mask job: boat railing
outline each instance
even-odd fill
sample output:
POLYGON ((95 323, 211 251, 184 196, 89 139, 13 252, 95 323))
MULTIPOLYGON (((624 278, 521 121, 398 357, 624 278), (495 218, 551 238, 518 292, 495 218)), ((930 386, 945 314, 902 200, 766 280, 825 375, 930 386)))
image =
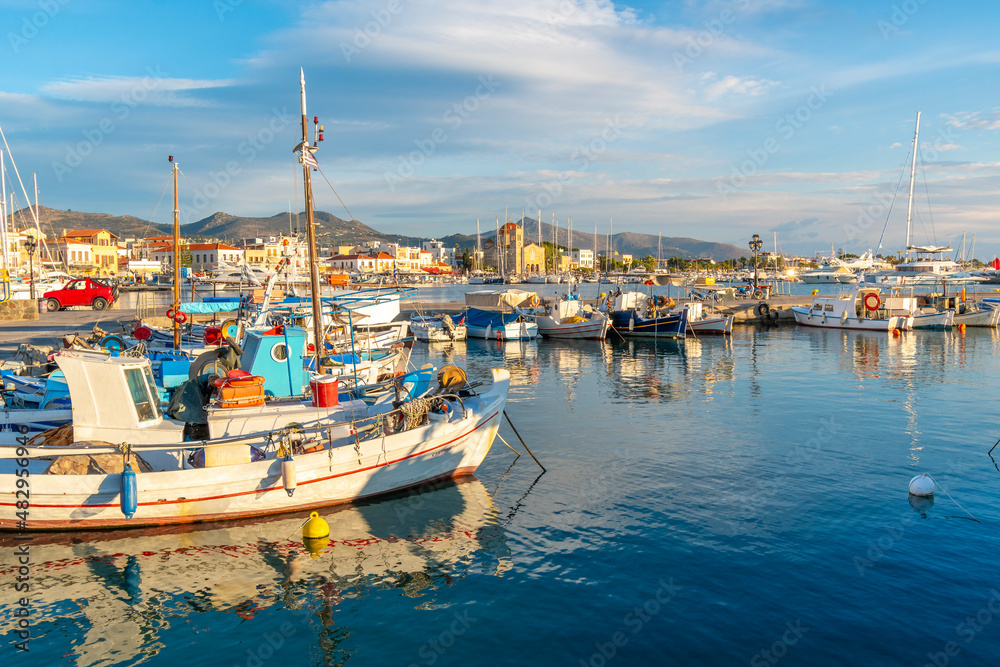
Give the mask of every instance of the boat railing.
POLYGON ((446 400, 457 400, 462 410, 460 418, 468 417, 468 411, 460 395, 452 393, 444 393, 410 399, 397 408, 360 418, 324 424, 323 418, 279 429, 217 438, 210 440, 195 440, 176 443, 132 444, 125 442, 120 443, 64 445, 29 444, 28 438, 14 444, 0 444, 0 459, 24 459, 23 467, 27 465, 26 459, 42 458, 57 455, 63 456, 107 454, 152 451, 170 451, 219 447, 245 443, 264 443, 268 445, 290 443, 294 434, 325 434, 330 450, 334 447, 333 429, 347 429, 357 443, 383 435, 389 435, 422 425, 413 423, 418 415, 427 416, 434 405, 446 400), (395 426, 401 420, 401 426, 395 426))

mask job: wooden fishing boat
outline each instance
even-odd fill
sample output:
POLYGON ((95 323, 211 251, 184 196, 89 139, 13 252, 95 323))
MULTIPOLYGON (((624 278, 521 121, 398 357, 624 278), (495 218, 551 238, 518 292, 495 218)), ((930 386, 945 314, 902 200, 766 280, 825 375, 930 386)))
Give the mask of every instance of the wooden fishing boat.
POLYGON ((474 472, 490 449, 503 411, 510 379, 507 370, 493 370, 493 386, 480 393, 463 381, 443 382, 437 395, 405 401, 384 400, 371 405, 361 400, 327 403, 295 397, 265 400, 264 386, 233 386, 205 408, 207 438, 190 440, 194 424, 164 416, 160 409, 148 360, 66 349, 55 357, 65 375, 73 405, 72 444, 28 443, 0 448, 0 530, 39 531, 155 526, 268 515, 336 504, 474 472), (128 507, 126 460, 143 471, 134 475, 134 507, 128 507), (17 487, 18 470, 30 470, 30 484, 17 487), (17 492, 28 497, 30 509, 26 509, 17 492))

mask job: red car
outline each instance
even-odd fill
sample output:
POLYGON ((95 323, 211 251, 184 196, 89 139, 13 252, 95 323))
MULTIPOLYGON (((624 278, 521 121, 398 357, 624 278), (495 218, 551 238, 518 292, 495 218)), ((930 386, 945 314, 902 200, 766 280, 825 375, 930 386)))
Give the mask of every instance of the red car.
POLYGON ((47 310, 56 311, 71 306, 90 306, 95 310, 104 310, 109 304, 114 302, 118 294, 118 288, 102 281, 88 278, 82 278, 69 281, 61 289, 46 292, 42 295, 47 301, 47 310))

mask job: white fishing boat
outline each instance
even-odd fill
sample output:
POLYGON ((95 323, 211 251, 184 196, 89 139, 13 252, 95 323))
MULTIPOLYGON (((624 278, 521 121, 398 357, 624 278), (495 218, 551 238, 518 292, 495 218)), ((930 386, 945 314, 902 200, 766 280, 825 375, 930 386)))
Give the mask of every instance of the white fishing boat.
POLYGON ((815 297, 810 307, 795 306, 791 308, 797 324, 805 326, 858 330, 890 331, 895 329, 906 330, 912 329, 914 304, 885 302, 881 289, 870 287, 842 290, 839 295, 834 297, 815 297))
POLYGON ((445 342, 464 341, 467 336, 467 328, 463 317, 456 322, 449 314, 437 316, 430 316, 414 315, 409 322, 410 330, 416 339, 423 342, 445 342))
POLYGON ((545 337, 563 339, 604 340, 611 322, 606 314, 583 303, 576 294, 569 294, 551 301, 539 301, 537 306, 517 309, 537 325, 539 334, 545 337))
POLYGON ((0 530, 42 531, 166 525, 266 515, 331 505, 474 472, 490 450, 506 400, 510 374, 504 369, 493 370, 493 385, 483 393, 469 390, 462 374, 455 384, 442 377, 442 393, 425 399, 414 399, 396 408, 388 401, 371 405, 359 400, 324 405, 322 400, 306 401, 296 398, 265 400, 263 386, 236 386, 206 407, 208 440, 185 440, 186 422, 165 417, 160 410, 149 361, 67 349, 55 356, 69 387, 73 411, 72 444, 34 444, 0 448, 5 469, 0 475, 0 530), (31 511, 18 513, 14 458, 29 463, 31 511), (143 471, 134 476, 133 507, 128 506, 128 477, 121 472, 124 458, 143 471), (109 461, 118 468, 107 472, 109 461))

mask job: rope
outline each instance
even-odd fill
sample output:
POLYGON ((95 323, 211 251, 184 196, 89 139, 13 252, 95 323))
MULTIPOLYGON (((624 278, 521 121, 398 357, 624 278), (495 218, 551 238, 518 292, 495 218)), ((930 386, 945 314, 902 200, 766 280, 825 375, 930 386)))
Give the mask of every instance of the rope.
POLYGON ((940 488, 943 493, 973 520, 979 523, 983 523, 975 517, 967 510, 956 501, 947 491, 943 486, 928 473, 927 477, 933 481, 936 486, 940 488))

